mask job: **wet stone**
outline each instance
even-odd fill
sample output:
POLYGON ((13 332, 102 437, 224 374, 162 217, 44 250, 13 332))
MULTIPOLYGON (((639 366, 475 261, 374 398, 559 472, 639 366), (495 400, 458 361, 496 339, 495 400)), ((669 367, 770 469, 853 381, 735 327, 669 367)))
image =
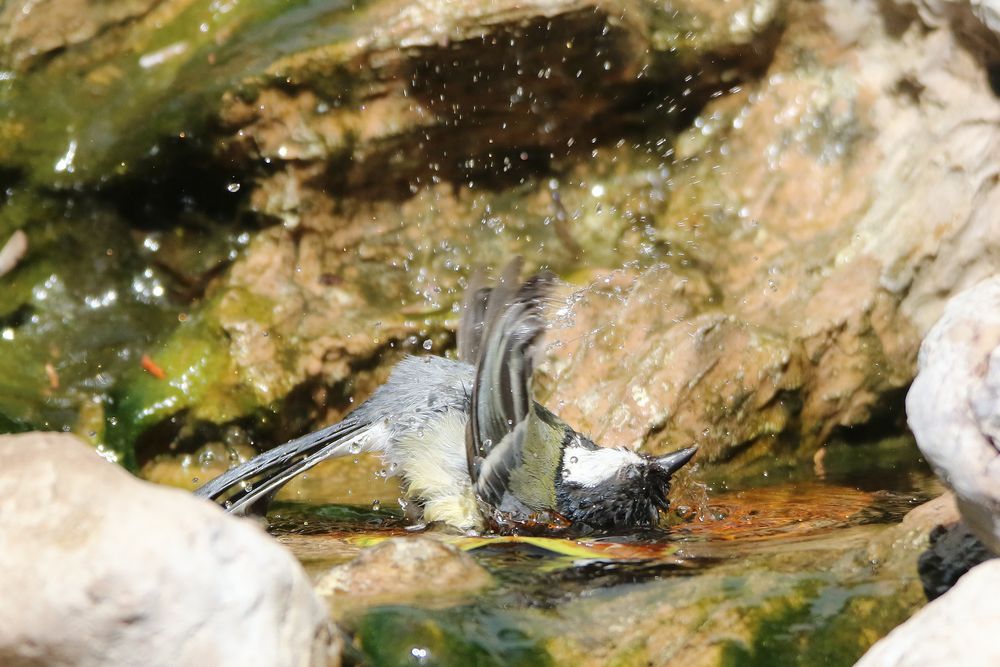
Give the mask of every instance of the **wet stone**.
POLYGON ((353 604, 400 603, 434 596, 439 604, 444 597, 456 599, 472 595, 493 585, 492 577, 482 566, 458 548, 431 537, 413 536, 392 538, 366 549, 350 562, 335 567, 318 577, 315 584, 317 592, 331 600, 333 605, 353 604))

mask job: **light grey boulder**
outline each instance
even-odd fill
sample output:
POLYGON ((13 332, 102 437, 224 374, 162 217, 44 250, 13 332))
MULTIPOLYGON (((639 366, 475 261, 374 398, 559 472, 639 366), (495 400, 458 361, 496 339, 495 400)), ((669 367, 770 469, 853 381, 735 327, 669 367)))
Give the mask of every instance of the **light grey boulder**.
POLYGON ((955 493, 959 509, 966 523, 976 536, 995 553, 1000 553, 1000 280, 1000 275, 984 281, 959 294, 949 301, 941 317, 923 340, 919 357, 919 370, 906 398, 907 419, 920 448, 936 472, 955 493))
POLYGON ((33 433, 0 437, 0 666, 118 666, 257 665, 299 667, 340 664, 341 641, 323 603, 318 599, 298 561, 252 522, 228 516, 218 507, 179 490, 161 487, 138 480, 69 434, 33 433))
POLYGON ((939 667, 945 665, 960 665, 964 667, 994 667, 1000 664, 1000 643, 997 639, 997 631, 1000 626, 1000 561, 995 559, 978 565, 961 578, 952 590, 929 604, 878 642, 857 662, 855 667, 939 667))

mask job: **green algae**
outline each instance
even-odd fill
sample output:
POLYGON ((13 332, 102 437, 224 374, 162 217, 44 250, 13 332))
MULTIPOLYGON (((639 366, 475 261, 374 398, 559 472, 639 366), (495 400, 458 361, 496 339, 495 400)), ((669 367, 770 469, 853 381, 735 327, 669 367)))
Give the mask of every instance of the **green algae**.
POLYGON ((242 383, 228 353, 227 342, 220 329, 201 315, 196 315, 183 325, 150 357, 163 373, 161 378, 141 368, 130 368, 123 376, 114 406, 114 412, 119 428, 114 437, 120 448, 125 449, 147 428, 178 412, 188 410, 195 418, 213 421, 228 421, 244 415, 257 404, 242 383))
POLYGON ((160 141, 168 137, 203 139, 220 105, 223 92, 236 88, 248 77, 263 73, 274 60, 285 54, 343 39, 348 33, 349 5, 311 0, 218 3, 201 0, 188 3, 174 2, 131 26, 61 52, 43 67, 9 73, 0 83, 0 136, 5 139, 0 150, 0 163, 23 170, 31 183, 62 186, 85 182, 98 182, 133 172, 139 162, 156 160, 160 141))
MULTIPOLYGON (((77 427, 81 412, 105 401, 117 378, 132 366, 138 367, 143 350, 154 345, 176 321, 176 307, 168 296, 170 278, 140 255, 125 223, 98 203, 83 198, 62 202, 30 199, 31 220, 28 253, 19 265, 0 282, 0 419, 14 429, 69 430, 77 427)), ((12 226, 18 226, 19 204, 8 202, 0 214, 12 226)), ((86 424, 83 436, 95 440, 97 432, 86 424)))
POLYGON ((726 642, 719 663, 720 667, 803 667, 815 665, 846 666, 853 665, 875 641, 904 620, 925 601, 917 585, 904 586, 891 582, 862 582, 852 586, 848 583, 813 579, 798 583, 788 597, 754 610, 757 619, 750 642, 726 642))
POLYGON ((356 634, 360 649, 371 666, 390 667, 409 665, 479 665, 485 667, 544 667, 553 663, 545 651, 517 619, 498 610, 486 611, 479 607, 460 607, 438 611, 399 606, 390 606, 371 609, 359 620, 356 634))

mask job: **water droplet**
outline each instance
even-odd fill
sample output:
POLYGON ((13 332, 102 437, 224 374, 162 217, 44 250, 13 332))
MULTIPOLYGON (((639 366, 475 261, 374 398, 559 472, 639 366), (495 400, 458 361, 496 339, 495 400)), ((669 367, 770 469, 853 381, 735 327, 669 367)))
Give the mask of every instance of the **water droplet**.
POLYGON ((432 341, 430 339, 426 339, 423 343, 422 345, 423 349, 428 350, 428 351, 432 349, 433 345, 432 341))
POLYGON ((373 511, 379 511, 381 507, 380 501, 377 499, 372 501, 371 507, 373 511))
POLYGON ((233 193, 237 193, 241 187, 240 183, 233 182, 228 184, 227 187, 228 192, 233 193))

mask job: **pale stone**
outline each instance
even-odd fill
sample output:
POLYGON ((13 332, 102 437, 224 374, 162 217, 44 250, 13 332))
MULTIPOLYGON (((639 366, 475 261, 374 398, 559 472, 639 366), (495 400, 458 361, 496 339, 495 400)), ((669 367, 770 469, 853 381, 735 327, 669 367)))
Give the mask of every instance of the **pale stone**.
POLYGON ((906 402, 908 421, 920 448, 936 472, 955 493, 962 516, 977 537, 996 553, 1000 553, 1000 452, 997 447, 1000 419, 1000 277, 993 277, 959 294, 948 303, 942 316, 929 332, 921 347, 918 374, 909 391, 906 402))
POLYGON ((991 560, 976 567, 963 577, 952 590, 920 610, 910 619, 877 643, 856 663, 856 667, 937 667, 943 665, 960 665, 964 667, 993 666, 1000 664, 1000 642, 996 642, 996 632, 1000 627, 1000 600, 995 592, 1000 589, 1000 560, 991 560))
POLYGON ((341 639, 297 560, 253 523, 228 516, 218 507, 181 491, 141 482, 69 434, 31 433, 0 438, 0 665, 126 666, 263 665, 297 667, 340 664, 341 639))

